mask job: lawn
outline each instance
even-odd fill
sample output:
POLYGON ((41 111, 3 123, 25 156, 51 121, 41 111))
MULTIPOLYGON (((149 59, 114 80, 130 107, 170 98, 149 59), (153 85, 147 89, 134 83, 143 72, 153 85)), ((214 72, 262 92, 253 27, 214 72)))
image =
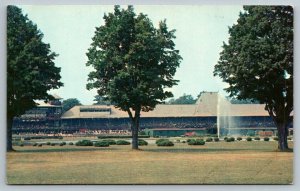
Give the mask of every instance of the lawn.
MULTIPOLYGON (((7 182, 10 184, 291 184, 293 181, 293 152, 280 152, 276 151, 277 143, 273 141, 271 142, 258 141, 246 142, 247 141, 239 142, 210 142, 203 146, 191 146, 184 143, 175 143, 175 147, 158 147, 153 144, 141 147, 141 151, 132 151, 130 145, 124 146, 120 146, 114 145, 107 148, 86 147, 82 147, 66 145, 62 147, 58 146, 47 146, 39 147, 25 146, 23 147, 15 146, 17 152, 7 153, 7 182)), ((290 147, 292 147, 292 142, 290 142, 290 147)))

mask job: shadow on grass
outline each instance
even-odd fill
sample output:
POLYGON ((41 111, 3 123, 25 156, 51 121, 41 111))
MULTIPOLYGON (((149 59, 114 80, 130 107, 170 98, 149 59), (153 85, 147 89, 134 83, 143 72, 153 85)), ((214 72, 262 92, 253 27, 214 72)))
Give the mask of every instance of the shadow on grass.
POLYGON ((103 151, 117 150, 119 149, 110 147, 106 148, 93 148, 95 147, 85 148, 82 147, 78 148, 50 148, 38 149, 34 149, 18 150, 14 151, 16 152, 25 153, 29 153, 31 152, 36 153, 36 152, 40 153, 55 152, 68 152, 85 151, 103 151))

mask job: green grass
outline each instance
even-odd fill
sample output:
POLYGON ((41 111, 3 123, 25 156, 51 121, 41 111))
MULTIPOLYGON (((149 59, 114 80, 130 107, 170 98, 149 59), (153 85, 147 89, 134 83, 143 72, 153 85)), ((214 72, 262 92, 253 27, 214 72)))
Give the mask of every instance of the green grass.
MULTIPOLYGON (((55 146, 31 147, 33 146, 15 147, 17 152, 7 153, 7 182, 10 184, 291 184, 293 180, 293 152, 276 152, 277 142, 251 142, 213 142, 207 143, 203 146, 192 146, 181 143, 175 143, 175 146, 171 148, 158 147, 154 144, 141 147, 141 151, 131 151, 131 145, 113 145, 107 148, 83 147, 65 145, 64 147, 55 146)), ((294 146, 290 143, 290 147, 294 146)))

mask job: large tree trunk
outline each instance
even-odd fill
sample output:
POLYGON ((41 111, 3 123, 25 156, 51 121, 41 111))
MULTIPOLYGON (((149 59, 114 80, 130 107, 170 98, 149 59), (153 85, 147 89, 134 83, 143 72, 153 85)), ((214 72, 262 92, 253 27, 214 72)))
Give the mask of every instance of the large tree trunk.
POLYGON ((281 152, 282 151, 288 150, 288 144, 287 139, 288 133, 288 129, 287 125, 289 124, 283 123, 277 123, 276 126, 277 124, 278 136, 278 148, 281 152))
POLYGON ((13 117, 9 116, 7 116, 7 152, 15 151, 14 150, 12 146, 12 129, 13 121, 13 117))
POLYGON ((131 129, 132 133, 132 149, 137 150, 138 150, 138 125, 136 119, 132 119, 131 129))

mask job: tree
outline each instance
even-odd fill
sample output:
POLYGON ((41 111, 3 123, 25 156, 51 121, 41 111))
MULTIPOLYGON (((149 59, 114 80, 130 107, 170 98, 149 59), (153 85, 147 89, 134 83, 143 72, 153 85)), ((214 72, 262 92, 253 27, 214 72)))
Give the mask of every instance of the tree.
POLYGON ((225 90, 230 93, 230 96, 239 99, 254 99, 265 105, 265 107, 277 127, 279 137, 278 146, 280 150, 284 150, 288 149, 287 137, 289 124, 293 121, 291 114, 293 110, 293 8, 290 6, 244 6, 244 12, 240 14, 239 18, 236 24, 229 28, 229 32, 230 36, 228 44, 224 43, 218 64, 215 67, 214 74, 219 76, 230 85, 225 90))
POLYGON ((50 50, 50 45, 42 42, 43 34, 38 30, 36 25, 31 22, 27 17, 23 15, 21 9, 15 6, 8 6, 7 9, 7 151, 12 151, 12 132, 11 130, 14 117, 20 116, 28 110, 36 106, 34 100, 38 100, 42 99, 47 100, 54 98, 47 93, 48 90, 58 88, 63 85, 60 81, 60 68, 55 67, 54 60, 57 55, 50 50))
POLYGON ((63 113, 67 111, 73 107, 78 105, 82 105, 78 99, 74 98, 70 98, 65 100, 62 102, 62 109, 63 113))
POLYGON ((97 27, 93 41, 87 53, 88 59, 87 66, 92 66, 96 70, 91 72, 88 76, 89 83, 87 85, 87 89, 97 88, 99 95, 107 97, 110 102, 115 103, 115 107, 127 112, 131 121, 132 139, 132 149, 138 149, 138 135, 140 116, 141 111, 147 112, 154 109, 157 104, 162 103, 165 99, 173 96, 171 92, 164 89, 177 84, 178 80, 172 79, 180 62, 181 58, 178 50, 175 49, 175 45, 173 41, 175 30, 168 30, 165 20, 160 22, 158 28, 155 28, 147 15, 143 14, 136 15, 132 6, 121 10, 119 6, 114 6, 114 13, 105 14, 103 18, 105 22, 104 26, 97 27))
POLYGON ((109 105, 112 103, 106 99, 106 98, 102 96, 96 95, 94 100, 92 100, 97 102, 92 105, 109 105))
POLYGON ((192 95, 183 94, 183 95, 176 99, 171 99, 169 102, 169 104, 195 104, 197 100, 198 99, 194 99, 192 95))
POLYGON ((239 99, 228 97, 225 98, 229 100, 231 104, 258 104, 260 103, 256 100, 250 99, 239 99))

